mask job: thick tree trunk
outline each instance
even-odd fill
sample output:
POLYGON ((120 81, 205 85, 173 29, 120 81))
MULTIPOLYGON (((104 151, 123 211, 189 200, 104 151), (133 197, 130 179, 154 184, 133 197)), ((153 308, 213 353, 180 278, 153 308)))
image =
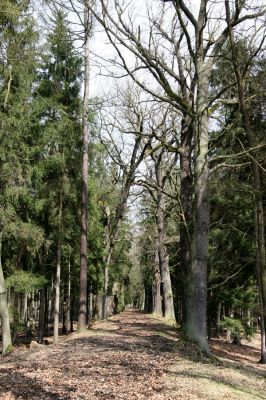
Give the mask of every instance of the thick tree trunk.
POLYGON ((85 9, 84 14, 85 38, 85 45, 84 65, 85 69, 84 76, 84 90, 82 110, 83 112, 82 122, 83 126, 83 147, 82 170, 82 182, 81 205, 81 225, 80 248, 80 288, 79 305, 78 328, 80 330, 85 330, 87 322, 87 250, 88 214, 88 146, 89 124, 88 118, 89 116, 89 68, 90 46, 90 35, 89 12, 89 0, 86 0, 84 6, 85 9))
POLYGON ((150 284, 149 286, 145 285, 144 300, 144 311, 147 313, 152 313, 153 307, 153 292, 152 287, 150 284))
MULTIPOLYGON (((165 218, 164 211, 165 213, 164 194, 159 191, 157 197, 157 208, 156 219, 158 234, 158 248, 159 260, 161 279, 162 288, 163 306, 163 313, 164 317, 170 320, 175 320, 175 315, 173 297, 172 286, 169 267, 169 258, 165 244, 165 218)), ((158 179, 160 177, 159 170, 157 172, 158 179)), ((161 184, 161 179, 159 179, 159 180, 161 184)), ((157 178, 157 183, 159 183, 158 180, 157 178)))
POLYGON ((153 306, 152 313, 162 316, 162 310, 161 289, 161 278, 159 262, 159 260, 158 239, 156 239, 155 249, 154 266, 153 284, 152 288, 153 300, 153 306))
POLYGON ((193 127, 191 118, 187 115, 183 117, 181 125, 181 145, 182 151, 180 154, 180 169, 181 173, 180 192, 180 253, 181 271, 177 273, 177 279, 181 277, 181 296, 182 313, 181 328, 185 335, 186 318, 187 313, 191 312, 187 308, 186 298, 188 283, 188 273, 191 262, 191 248, 192 226, 192 211, 193 207, 192 200, 193 195, 192 184, 192 175, 191 166, 192 162, 191 157, 191 150, 192 146, 191 144, 193 133, 193 127))
POLYGON ((12 351, 12 345, 10 327, 9 314, 8 310, 7 297, 7 293, 5 283, 2 266, 1 257, 2 242, 2 238, 0 236, 0 316, 1 320, 2 340, 2 354, 5 354, 11 351, 12 351))
POLYGON ((159 254, 160 258, 160 265, 162 284, 163 305, 163 309, 164 317, 169 320, 175 321, 175 315, 173 298, 173 294, 170 274, 169 265, 169 257, 166 250, 165 246, 164 245, 162 249, 161 249, 159 254))
POLYGON ((194 188, 195 192, 194 209, 194 220, 193 233, 191 245, 191 262, 187 272, 186 303, 186 317, 184 329, 185 336, 189 341, 194 342, 199 345, 202 350, 209 354, 207 338, 206 316, 207 308, 207 266, 208 244, 209 227, 210 223, 209 218, 209 196, 208 183, 209 179, 208 160, 208 116, 207 112, 208 102, 208 72, 203 61, 198 59, 197 69, 198 75, 197 100, 196 103, 197 115, 194 122, 194 188))

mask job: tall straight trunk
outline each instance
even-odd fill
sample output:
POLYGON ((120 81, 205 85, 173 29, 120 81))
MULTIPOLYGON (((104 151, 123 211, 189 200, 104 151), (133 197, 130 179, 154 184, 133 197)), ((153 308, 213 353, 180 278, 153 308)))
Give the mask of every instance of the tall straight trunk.
POLYGON ((174 307, 172 286, 169 267, 169 258, 165 244, 165 231, 166 227, 165 224, 165 194, 161 190, 163 185, 160 167, 161 169, 160 162, 156 167, 156 175, 158 187, 157 199, 156 222, 158 234, 158 250, 159 260, 161 279, 162 288, 163 306, 163 313, 164 317, 170 320, 175 320, 175 314, 174 307))
POLYGON ((197 61, 198 84, 197 91, 196 108, 197 112, 194 123, 194 188, 195 194, 193 216, 194 217, 193 232, 191 244, 191 263, 188 267, 187 276, 187 282, 185 302, 186 302, 186 317, 184 329, 185 336, 190 342, 194 342, 199 345, 202 350, 209 354, 207 338, 206 313, 207 311, 207 268, 208 240, 210 220, 209 211, 209 196, 208 183, 209 179, 208 160, 208 116, 207 112, 208 108, 208 70, 200 56, 197 61))
POLYGON ((108 297, 109 279, 109 270, 111 259, 113 247, 110 247, 107 255, 104 260, 104 289, 103 306, 103 310, 102 315, 103 319, 106 319, 107 317, 107 313, 108 297))
POLYGON ((186 317, 189 312, 189 308, 187 311, 186 298, 188 283, 188 273, 191 262, 191 249, 192 223, 192 211, 193 207, 192 200, 193 189, 192 191, 191 150, 191 144, 193 133, 193 127, 191 118, 189 116, 185 115, 182 120, 181 125, 181 143, 182 151, 180 154, 180 170, 181 174, 180 189, 180 214, 181 218, 180 225, 180 252, 181 270, 179 274, 177 274, 177 278, 181 277, 181 302, 182 314, 181 327, 185 335, 186 317))
POLYGON ((151 313, 153 309, 153 294, 152 285, 147 285, 146 283, 145 287, 144 298, 144 311, 147 313, 151 313))
POLYGON ((2 251, 2 238, 0 235, 0 316, 1 320, 2 336, 2 354, 6 354, 12 350, 12 344, 11 337, 10 324, 8 308, 7 299, 7 293, 5 283, 2 266, 1 249, 2 251))
POLYGON ((216 317, 216 335, 219 335, 221 330, 220 326, 221 318, 222 306, 221 301, 219 301, 217 306, 216 317))
POLYGON ((24 293, 24 297, 23 310, 23 318, 24 322, 27 322, 28 314, 27 316, 28 304, 28 293, 26 293, 28 292, 24 293))
POLYGON ((48 330, 49 328, 49 324, 52 324, 53 318, 54 312, 53 314, 54 302, 54 279, 52 279, 51 286, 48 291, 48 310, 48 330))
POLYGON ((60 285, 61 265, 61 242, 58 243, 57 252, 57 262, 56 269, 55 290, 55 295, 54 316, 54 322, 53 339, 53 343, 57 343, 58 342, 59 334, 59 323, 60 293, 60 285))
POLYGON ((67 322, 67 294, 64 289, 63 297, 62 295, 61 302, 61 309, 62 327, 62 333, 65 334, 67 333, 66 320, 67 322))
POLYGON ((159 260, 158 237, 155 242, 155 248, 154 265, 153 286, 152 284, 153 303, 153 307, 152 312, 155 314, 162 316, 162 311, 161 290, 161 278, 159 262, 159 260))
POLYGON ((104 232, 105 238, 104 237, 105 247, 105 254, 106 252, 104 259, 104 289, 103 306, 103 310, 102 315, 104 320, 107 316, 107 298, 108 294, 109 278, 109 268, 113 249, 111 245, 111 212, 109 207, 108 205, 105 209, 106 224, 105 225, 105 234, 104 232))
MULTIPOLYGON (((251 162, 253 178, 254 200, 255 227, 256 243, 256 256, 257 276, 259 291, 259 297, 261 317, 261 361, 264 365, 266 362, 266 348, 265 337, 266 315, 266 265, 265 242, 265 227, 261 179, 259 167, 256 161, 256 155, 252 149, 251 152, 251 162)), ((250 148, 253 149, 257 143, 250 122, 249 112, 245 96, 244 81, 240 70, 238 54, 238 49, 236 45, 232 28, 231 23, 230 9, 228 0, 225 1, 226 9, 226 16, 229 33, 229 37, 232 53, 232 57, 235 75, 236 77, 240 109, 242 116, 242 125, 246 132, 250 148)))
POLYGON ((80 284, 79 305, 78 328, 80 330, 86 329, 87 321, 87 255, 88 251, 87 246, 88 222, 88 146, 89 124, 88 117, 89 119, 89 75, 90 77, 89 68, 90 46, 90 34, 89 11, 89 0, 84 1, 84 26, 85 30, 84 57, 84 91, 82 108, 83 142, 82 173, 82 182, 81 205, 81 225, 80 248, 80 284))
POLYGON ((88 320, 90 321, 90 325, 91 327, 91 322, 93 318, 93 300, 92 285, 90 285, 88 296, 88 320))
POLYGON ((53 343, 57 343, 58 342, 59 334, 59 322, 60 302, 60 298, 61 264, 61 250, 62 242, 61 244, 62 228, 62 223, 63 201, 63 178, 62 180, 62 186, 60 192, 59 214, 58 217, 58 233, 57 256, 56 268, 55 287, 55 295, 54 314, 54 318, 53 339, 53 343))
POLYGON ((45 327, 45 311, 46 301, 45 297, 46 294, 45 287, 43 286, 40 291, 40 310, 39 315, 38 334, 38 341, 41 345, 43 342, 45 327))
MULTIPOLYGON (((41 289, 40 292, 40 307, 39 314, 38 335, 38 341, 41 345, 43 342, 44 334, 47 315, 47 288, 45 284, 41 289)), ((43 246, 43 256, 41 260, 42 275, 45 276, 46 272, 46 265, 47 251, 45 246, 43 246)))
POLYGON ((66 309, 67 307, 66 314, 66 328, 67 334, 69 334, 71 330, 71 269, 70 256, 69 254, 68 271, 68 277, 67 296, 67 304, 66 309))

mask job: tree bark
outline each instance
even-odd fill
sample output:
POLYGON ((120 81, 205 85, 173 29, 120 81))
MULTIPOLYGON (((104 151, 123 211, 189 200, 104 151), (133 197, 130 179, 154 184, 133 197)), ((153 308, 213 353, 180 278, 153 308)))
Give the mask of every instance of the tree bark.
MULTIPOLYGON (((41 345, 43 342, 47 315, 47 288, 46 283, 40 290, 40 308, 39 315, 38 336, 38 341, 41 345)), ((45 244, 42 249, 42 256, 40 261, 42 270, 42 275, 45 276, 46 272, 46 266, 47 250, 45 244)))
POLYGON ((156 314, 157 315, 162 316, 162 311, 161 290, 161 279, 159 261, 159 260, 158 237, 155 242, 155 250, 154 265, 153 286, 152 284, 153 302, 153 306, 152 313, 156 314))
POLYGON ((60 293, 60 285, 61 265, 61 242, 58 243, 57 252, 57 264, 56 269, 55 290, 55 296, 54 317, 54 326, 53 339, 53 343, 57 343, 58 342, 59 334, 59 323, 60 293))
POLYGON ((208 106, 208 70, 203 60, 199 57, 196 64, 198 77, 197 95, 196 104, 196 115, 194 123, 194 188, 195 194, 193 215, 194 219, 192 242, 191 243, 191 263, 188 267, 187 274, 187 282, 185 302, 185 313, 186 317, 185 321, 184 332, 186 337, 190 342, 194 342, 199 345, 202 350, 209 354, 207 338, 206 316, 207 304, 207 264, 208 246, 209 224, 209 196, 208 183, 209 179, 208 160, 208 116, 207 112, 208 106))
POLYGON ((0 235, 0 316, 1 320, 2 336, 2 354, 4 354, 8 353, 12 351, 12 345, 10 328, 10 324, 8 308, 7 299, 7 293, 5 283, 2 266, 1 249, 2 251, 2 238, 0 235))
POLYGON ((45 297, 46 293, 45 287, 42 287, 40 291, 40 309, 39 316, 38 335, 38 343, 42 344, 43 342, 45 327, 45 306, 46 301, 45 297))
POLYGON ((28 304, 28 293, 26 293, 28 292, 24 293, 24 297, 23 310, 23 318, 24 322, 27 322, 28 314, 27 316, 28 304))
POLYGON ((55 293, 54 316, 54 320, 53 339, 53 343, 57 343, 58 342, 59 334, 59 324, 60 302, 60 298, 61 264, 61 257, 62 235, 62 225, 63 203, 63 181, 64 179, 62 175, 59 204, 58 223, 58 232, 57 255, 56 269, 55 286, 55 293))
POLYGON ((109 247, 109 251, 107 255, 104 260, 104 287, 103 306, 103 311, 102 315, 103 319, 106 319, 108 315, 107 316, 108 297, 109 279, 109 270, 111 259, 113 248, 114 247, 109 247))
POLYGON ((88 116, 89 118, 89 75, 90 77, 89 68, 90 46, 89 2, 91 1, 86 0, 84 6, 84 17, 85 39, 84 69, 85 67, 84 76, 84 91, 82 109, 83 114, 82 118, 83 132, 83 146, 82 169, 82 182, 81 205, 81 225, 80 248, 80 286, 79 305, 78 328, 80 330, 86 329, 87 321, 87 255, 88 251, 87 246, 88 220, 88 147, 89 125, 88 116))
POLYGON ((67 297, 67 301, 66 320, 66 328, 67 334, 69 334, 71 330, 71 266, 70 259, 70 255, 69 253, 68 271, 68 278, 67 297))
POLYGON ((177 279, 181 277, 181 299, 182 311, 181 330, 185 333, 186 318, 188 311, 186 305, 186 298, 188 283, 188 273, 191 262, 191 246, 192 228, 193 192, 192 188, 193 186, 191 166, 192 165, 191 154, 192 148, 191 144, 193 133, 193 127, 191 118, 188 116, 184 116, 181 125, 181 145, 182 151, 180 154, 180 170, 181 174, 180 189, 180 207, 181 205, 180 214, 180 258, 181 270, 179 274, 177 272, 177 279))
POLYGON ((158 239, 158 250, 160 270, 162 288, 163 308, 163 314, 166 319, 173 320, 175 321, 175 314, 174 307, 172 286, 169 267, 169 258, 165 244, 165 232, 166 228, 165 223, 165 195, 162 191, 164 186, 161 175, 161 159, 160 157, 155 165, 155 170, 158 188, 157 197, 156 216, 156 220, 158 239))

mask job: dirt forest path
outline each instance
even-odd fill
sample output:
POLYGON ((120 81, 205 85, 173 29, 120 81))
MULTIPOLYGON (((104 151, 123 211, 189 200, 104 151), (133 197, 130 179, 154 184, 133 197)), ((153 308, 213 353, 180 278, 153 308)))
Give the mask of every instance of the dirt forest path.
MULTIPOLYGON (((199 362, 185 356, 177 342, 176 330, 162 321, 137 311, 128 310, 105 321, 97 322, 90 331, 82 334, 73 334, 61 340, 57 345, 43 346, 16 351, 11 355, 0 358, 0 399, 7 400, 57 399, 62 400, 109 400, 113 399, 134 400, 140 399, 159 400, 181 400, 216 399, 245 400, 266 399, 265 368, 256 364, 254 357, 258 356, 255 350, 249 352, 250 358, 245 350, 246 361, 242 362, 241 353, 232 359, 232 352, 228 351, 228 358, 222 363, 199 362)), ((214 347, 214 352, 218 352, 220 356, 226 357, 226 350, 214 347)))

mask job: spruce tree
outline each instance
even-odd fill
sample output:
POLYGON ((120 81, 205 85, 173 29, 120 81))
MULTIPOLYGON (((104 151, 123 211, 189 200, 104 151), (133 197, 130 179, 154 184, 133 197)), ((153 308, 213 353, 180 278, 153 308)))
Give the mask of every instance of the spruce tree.
POLYGON ((34 79, 36 63, 36 51, 37 35, 32 17, 28 13, 28 2, 5 0, 0 4, 0 49, 1 53, 0 68, 0 117, 1 121, 0 134, 1 149, 0 162, 0 206, 1 222, 0 231, 2 252, 1 253, 1 311, 2 325, 4 330, 3 335, 9 340, 3 340, 3 354, 10 348, 10 338, 7 306, 6 301, 5 284, 2 271, 2 264, 5 269, 10 266, 8 273, 12 272, 12 265, 20 268, 24 260, 29 257, 29 248, 35 248, 39 245, 35 239, 42 237, 42 231, 31 221, 29 213, 32 208, 32 202, 29 164, 31 155, 30 149, 32 120, 33 119, 32 90, 34 79), (34 231, 39 233, 34 237, 34 231))
POLYGON ((54 328, 54 343, 58 340, 61 269, 63 245, 69 240, 72 234, 73 217, 71 215, 75 207, 70 205, 76 204, 77 198, 78 181, 76 169, 80 156, 80 129, 79 116, 80 102, 79 97, 81 70, 81 61, 74 48, 65 14, 59 10, 54 13, 52 22, 53 26, 52 32, 48 35, 47 46, 47 51, 43 58, 40 76, 40 82, 36 91, 36 95, 42 104, 41 112, 39 116, 40 126, 40 141, 43 151, 40 155, 43 174, 41 191, 45 197, 44 205, 47 227, 47 234, 53 245, 53 253, 56 260, 55 293, 54 328))

